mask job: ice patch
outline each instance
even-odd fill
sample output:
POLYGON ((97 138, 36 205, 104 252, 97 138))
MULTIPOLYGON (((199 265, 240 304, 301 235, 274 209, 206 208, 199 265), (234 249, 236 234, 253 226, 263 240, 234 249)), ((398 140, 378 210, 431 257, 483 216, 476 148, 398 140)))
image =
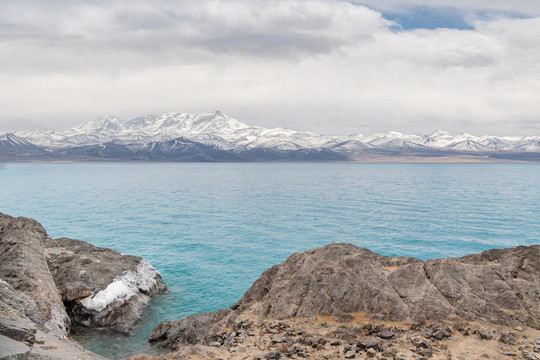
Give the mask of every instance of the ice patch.
POLYGON ((117 300, 123 301, 127 300, 140 291, 147 294, 156 284, 155 278, 159 273, 149 262, 143 259, 139 263, 134 270, 130 270, 115 278, 113 282, 109 284, 105 290, 101 290, 94 296, 83 299, 81 303, 86 309, 100 312, 104 310, 107 306, 117 300))
POLYGON ((119 279, 123 282, 135 292, 140 291, 146 293, 152 289, 156 284, 155 276, 160 274, 149 262, 145 260, 141 260, 134 271, 129 271, 122 275, 119 279))
POLYGON ((130 291, 126 285, 121 281, 115 281, 107 286, 107 288, 98 292, 94 297, 87 297, 81 301, 82 305, 87 309, 97 311, 101 311, 107 307, 111 303, 117 299, 123 299, 127 297, 130 291))

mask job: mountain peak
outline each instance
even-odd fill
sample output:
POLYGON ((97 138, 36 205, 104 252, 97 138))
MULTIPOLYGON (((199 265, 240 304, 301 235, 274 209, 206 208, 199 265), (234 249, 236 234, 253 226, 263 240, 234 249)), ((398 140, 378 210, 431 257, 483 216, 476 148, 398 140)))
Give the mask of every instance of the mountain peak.
POLYGON ((449 132, 442 130, 439 129, 439 130, 434 131, 428 135, 426 137, 435 138, 443 136, 451 136, 449 132))
MULTIPOLYGON (((291 150, 326 151, 344 152, 348 156, 359 156, 369 150, 377 149, 377 154, 395 154, 400 152, 409 153, 428 152, 432 149, 439 151, 472 151, 485 152, 521 150, 536 151, 540 146, 540 137, 499 137, 491 136, 477 137, 467 134, 454 135, 442 130, 437 130, 428 135, 420 136, 393 131, 371 135, 325 136, 310 132, 299 132, 279 127, 272 129, 248 125, 226 115, 219 110, 209 112, 190 114, 186 113, 172 112, 156 115, 148 114, 128 120, 122 120, 114 116, 98 118, 64 131, 39 130, 21 131, 14 133, 20 138, 49 150, 86 146, 100 146, 110 143, 120 146, 128 146, 132 149, 150 144, 163 143, 182 139, 223 150, 238 152, 255 149, 270 149, 278 153, 291 150)), ((1 139, 7 139, 7 135, 3 135, 1 139)))

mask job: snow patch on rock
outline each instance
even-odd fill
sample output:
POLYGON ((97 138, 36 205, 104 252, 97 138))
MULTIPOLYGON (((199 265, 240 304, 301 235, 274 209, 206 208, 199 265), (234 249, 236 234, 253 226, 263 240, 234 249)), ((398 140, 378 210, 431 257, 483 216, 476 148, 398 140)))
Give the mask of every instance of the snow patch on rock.
POLYGON ((122 281, 114 281, 113 283, 109 284, 105 290, 100 290, 95 296, 84 298, 81 302, 84 307, 89 310, 100 311, 104 310, 107 306, 117 299, 122 300, 127 299, 130 292, 128 288, 122 281))
POLYGON ((147 261, 143 259, 138 264, 134 271, 132 270, 128 271, 122 275, 119 279, 135 293, 139 291, 147 293, 156 286, 156 281, 155 279, 157 275, 160 275, 158 271, 147 261))
POLYGON ((139 263, 134 270, 130 270, 119 276, 103 290, 92 296, 83 299, 81 303, 86 309, 100 312, 107 308, 107 306, 116 301, 122 303, 130 298, 139 292, 147 293, 156 286, 156 277, 159 273, 149 262, 143 259, 139 263))

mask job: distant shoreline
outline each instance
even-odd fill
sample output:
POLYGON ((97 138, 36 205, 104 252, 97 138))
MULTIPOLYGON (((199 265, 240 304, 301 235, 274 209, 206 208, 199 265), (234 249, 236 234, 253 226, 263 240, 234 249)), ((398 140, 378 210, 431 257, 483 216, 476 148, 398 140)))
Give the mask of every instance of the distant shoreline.
POLYGON ((15 163, 540 163, 540 153, 537 158, 529 159, 500 158, 477 156, 451 156, 429 157, 417 157, 413 156, 401 157, 380 157, 369 159, 347 160, 273 160, 215 161, 168 160, 150 159, 113 159, 101 158, 54 160, 34 159, 4 159, 0 158, 0 169, 2 169, 2 164, 15 163))

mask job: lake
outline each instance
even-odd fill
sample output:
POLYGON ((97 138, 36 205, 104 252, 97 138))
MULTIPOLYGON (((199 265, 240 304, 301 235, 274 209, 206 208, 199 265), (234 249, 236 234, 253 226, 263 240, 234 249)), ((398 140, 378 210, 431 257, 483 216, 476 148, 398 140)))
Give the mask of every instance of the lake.
POLYGON ((51 237, 70 237, 146 258, 160 271, 170 290, 150 303, 144 320, 132 338, 95 333, 78 338, 88 349, 110 357, 119 358, 143 351, 152 352, 146 341, 151 329, 161 321, 178 319, 194 314, 230 306, 236 302, 265 269, 283 261, 291 254, 335 242, 349 242, 385 255, 411 256, 426 259, 465 255, 493 248, 540 244, 540 163, 435 163, 431 164, 351 163, 9 163, 0 168, 0 211, 9 215, 30 217, 40 221, 51 237))

